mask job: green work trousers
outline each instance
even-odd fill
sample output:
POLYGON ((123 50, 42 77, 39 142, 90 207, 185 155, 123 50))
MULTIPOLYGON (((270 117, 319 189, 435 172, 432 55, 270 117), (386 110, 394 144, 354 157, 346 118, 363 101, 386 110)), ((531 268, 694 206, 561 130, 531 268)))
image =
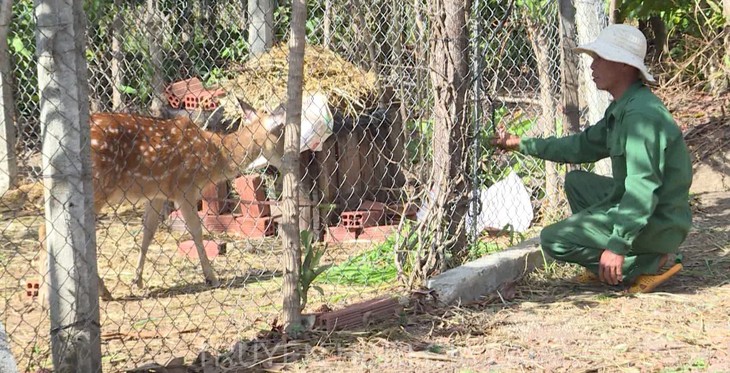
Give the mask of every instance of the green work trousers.
MULTIPOLYGON (((613 225, 605 211, 598 211, 594 209, 585 210, 590 206, 603 200, 612 192, 614 180, 610 178, 583 171, 572 171, 565 176, 565 191, 573 215, 564 220, 546 227, 541 231, 541 244, 545 253, 555 259, 561 261, 578 264, 597 274, 600 258, 613 231, 613 225)), ((653 273, 657 270, 661 257, 665 254, 675 251, 671 248, 657 247, 657 237, 646 237, 639 235, 626 255, 622 270, 623 281, 630 281, 643 274, 653 273)))

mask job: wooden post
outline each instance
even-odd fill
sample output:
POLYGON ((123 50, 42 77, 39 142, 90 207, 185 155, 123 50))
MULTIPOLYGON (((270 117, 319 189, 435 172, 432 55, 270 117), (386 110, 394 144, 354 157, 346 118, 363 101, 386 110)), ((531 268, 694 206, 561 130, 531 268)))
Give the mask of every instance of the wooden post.
POLYGON ((561 38, 560 43, 562 49, 561 68, 561 84, 563 97, 563 119, 564 127, 568 133, 578 133, 580 130, 580 119, 578 89, 579 84, 578 79, 579 74, 578 57, 575 51, 576 46, 575 8, 571 0, 560 0, 559 5, 561 38))
POLYGON ((82 0, 40 0, 36 2, 37 34, 38 78, 40 93, 40 117, 43 134, 42 156, 44 174, 47 260, 48 268, 52 355, 55 372, 101 372, 101 360, 98 283, 92 184, 89 130, 88 75, 85 57, 85 18, 82 0))
POLYGON ((283 177, 282 208, 282 237, 284 249, 283 302, 284 319, 283 323, 286 331, 291 334, 297 334, 301 327, 301 300, 299 292, 299 281, 301 261, 301 252, 299 230, 299 203, 298 193, 300 189, 300 142, 302 102, 305 31, 304 26, 307 15, 306 0, 294 0, 292 6, 291 37, 289 43, 289 64, 287 94, 287 103, 284 152, 282 170, 283 177))
POLYGON ((249 32, 249 38, 250 52, 253 54, 260 54, 265 52, 271 48, 273 44, 273 16, 274 8, 272 0, 248 0, 249 32))
POLYGON ((15 128, 13 121, 14 102, 11 89, 12 73, 9 58, 9 51, 7 41, 9 27, 12 17, 12 0, 0 0, 0 195, 5 193, 9 189, 15 186, 17 175, 17 160, 14 147, 16 139, 15 128))

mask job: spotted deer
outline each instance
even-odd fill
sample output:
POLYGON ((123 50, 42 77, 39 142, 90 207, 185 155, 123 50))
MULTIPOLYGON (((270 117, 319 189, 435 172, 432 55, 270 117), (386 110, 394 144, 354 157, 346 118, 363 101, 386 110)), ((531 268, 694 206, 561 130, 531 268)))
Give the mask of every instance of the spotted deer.
MULTIPOLYGON (((268 159, 279 159, 283 151, 283 135, 284 113, 280 110, 271 114, 247 112, 249 121, 231 134, 219 134, 202 129, 185 116, 168 119, 161 119, 130 114, 100 113, 90 117, 92 166, 94 195, 94 207, 97 215, 104 206, 117 204, 127 201, 135 203, 141 201, 146 202, 143 220, 143 236, 133 284, 140 288, 144 286, 142 275, 148 248, 160 222, 160 215, 166 201, 174 201, 181 213, 195 244, 205 280, 210 286, 218 286, 219 282, 204 251, 201 222, 196 210, 202 188, 211 183, 216 183, 239 176, 239 172, 261 155, 268 159)), ((111 299, 111 294, 100 279, 100 294, 103 299, 111 299)), ((39 237, 45 238, 44 225, 39 237)))

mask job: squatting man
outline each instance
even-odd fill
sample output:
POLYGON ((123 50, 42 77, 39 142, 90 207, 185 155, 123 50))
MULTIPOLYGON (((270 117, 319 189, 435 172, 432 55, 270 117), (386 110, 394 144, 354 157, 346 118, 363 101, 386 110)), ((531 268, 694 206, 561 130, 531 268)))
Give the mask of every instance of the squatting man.
POLYGON ((682 269, 680 260, 662 273, 670 254, 675 254, 687 235, 691 225, 691 212, 689 204, 689 190, 692 179, 692 166, 688 150, 680 130, 666 107, 646 84, 656 82, 645 65, 646 39, 641 31, 629 25, 617 24, 603 29, 595 41, 578 47, 577 51, 592 56, 592 78, 598 89, 609 92, 613 99, 601 120, 580 133, 560 138, 553 137, 545 138, 517 137, 500 128, 491 140, 492 145, 554 162, 577 164, 594 162, 610 157, 613 177, 606 177, 583 171, 570 171, 565 178, 565 193, 573 215, 541 231, 541 245, 545 253, 557 260, 581 265, 586 269, 577 279, 583 283, 599 281, 611 285, 628 285, 628 293, 650 292, 682 269))

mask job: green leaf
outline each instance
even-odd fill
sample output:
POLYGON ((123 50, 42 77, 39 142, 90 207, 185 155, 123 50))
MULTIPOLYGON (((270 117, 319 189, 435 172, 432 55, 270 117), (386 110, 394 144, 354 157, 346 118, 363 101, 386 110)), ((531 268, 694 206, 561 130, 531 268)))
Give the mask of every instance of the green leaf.
POLYGON ((11 48, 15 51, 15 53, 22 55, 24 58, 28 59, 31 57, 31 53, 29 49, 25 47, 25 46, 21 38, 16 35, 12 39, 10 44, 11 48))
POLYGON ((123 93, 134 95, 138 94, 138 90, 132 87, 125 85, 123 85, 119 87, 119 90, 123 93))

